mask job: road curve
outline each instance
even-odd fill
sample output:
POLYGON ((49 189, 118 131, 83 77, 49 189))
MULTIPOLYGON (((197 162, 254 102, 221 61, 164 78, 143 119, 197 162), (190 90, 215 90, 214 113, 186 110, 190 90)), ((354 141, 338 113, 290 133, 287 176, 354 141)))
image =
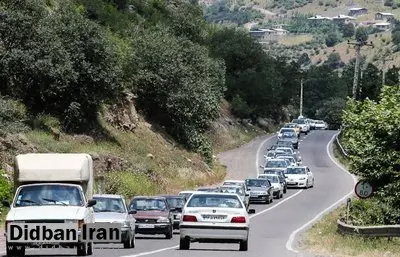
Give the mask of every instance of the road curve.
MULTIPOLYGON (((175 234, 173 239, 169 240, 155 236, 144 237, 137 235, 136 245, 135 249, 123 249, 121 245, 96 245, 93 257, 128 257, 151 256, 158 257, 167 256, 171 257, 200 256, 219 257, 250 256, 292 257, 304 255, 295 251, 300 231, 324 212, 332 208, 334 204, 339 204, 338 200, 344 201, 346 196, 351 192, 354 185, 354 178, 334 162, 329 145, 337 131, 313 131, 307 136, 302 137, 300 144, 300 154, 305 165, 309 166, 315 177, 315 187, 305 190, 288 190, 283 199, 275 200, 271 205, 253 205, 257 213, 251 216, 251 226, 248 252, 239 252, 237 244, 205 244, 193 243, 189 251, 178 251, 179 234, 175 234)), ((221 162, 228 167, 227 179, 244 179, 248 177, 254 177, 258 171, 258 166, 264 164, 263 155, 265 149, 276 141, 276 137, 260 137, 241 147, 219 155, 221 162)), ((34 256, 70 256, 75 254, 75 250, 63 249, 56 249, 52 250, 28 250, 25 255, 34 256)))

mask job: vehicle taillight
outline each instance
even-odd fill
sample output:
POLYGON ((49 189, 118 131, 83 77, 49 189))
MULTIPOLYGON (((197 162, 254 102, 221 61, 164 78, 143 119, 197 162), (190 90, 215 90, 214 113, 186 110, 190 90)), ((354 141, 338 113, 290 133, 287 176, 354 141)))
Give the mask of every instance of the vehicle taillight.
POLYGON ((234 217, 231 219, 231 223, 246 223, 246 218, 244 216, 240 216, 238 217, 234 217))
POLYGON ((183 217, 183 221, 186 222, 197 222, 197 220, 196 216, 190 215, 184 215, 183 217))

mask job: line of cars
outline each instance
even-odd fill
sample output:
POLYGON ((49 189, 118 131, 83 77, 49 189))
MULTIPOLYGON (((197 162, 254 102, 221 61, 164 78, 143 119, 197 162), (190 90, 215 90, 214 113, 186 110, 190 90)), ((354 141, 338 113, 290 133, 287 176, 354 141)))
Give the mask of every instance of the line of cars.
POLYGON ((311 130, 327 130, 329 127, 327 123, 325 121, 321 120, 315 120, 307 118, 303 116, 299 116, 297 119, 293 119, 291 123, 287 123, 283 128, 294 128, 298 134, 299 137, 301 132, 307 135, 311 130))
POLYGON ((123 223, 123 248, 131 248, 135 246, 135 234, 142 234, 149 235, 164 234, 166 239, 171 239, 174 230, 180 230, 180 249, 185 250, 189 249, 192 242, 207 242, 238 243, 240 251, 247 251, 248 247, 249 225, 249 214, 255 213, 255 209, 250 209, 250 204, 255 203, 271 204, 274 199, 281 199, 290 187, 310 188, 314 186, 315 178, 309 167, 303 165, 299 151, 299 140, 301 132, 308 133, 308 128, 303 129, 301 125, 303 121, 308 126, 309 121, 302 119, 296 119, 291 123, 285 124, 278 133, 278 139, 276 143, 267 149, 264 156, 265 164, 261 166, 262 170, 255 178, 248 178, 244 180, 225 180, 220 186, 199 188, 195 190, 182 191, 178 195, 136 196, 127 205, 122 196, 110 195, 95 195, 94 199, 98 201, 95 208, 96 222, 109 222, 113 219, 123 223), (102 206, 105 201, 110 201, 109 207, 102 206))

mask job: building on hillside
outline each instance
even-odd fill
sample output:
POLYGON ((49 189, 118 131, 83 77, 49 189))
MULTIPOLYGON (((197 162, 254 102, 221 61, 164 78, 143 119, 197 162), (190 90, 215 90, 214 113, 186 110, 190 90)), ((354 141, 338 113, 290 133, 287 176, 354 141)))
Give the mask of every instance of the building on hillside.
POLYGON ((379 23, 375 23, 374 26, 381 31, 387 31, 391 29, 392 28, 392 24, 388 22, 377 22, 379 23))
POLYGON ((356 20, 356 18, 349 16, 341 14, 340 15, 333 17, 332 18, 333 21, 339 24, 346 24, 355 20, 356 20))
POLYGON ((394 21, 394 15, 391 13, 379 12, 375 14, 375 20, 380 20, 388 22, 390 22, 394 21))
POLYGON ((258 40, 262 40, 265 39, 266 35, 266 31, 260 30, 251 30, 249 31, 251 36, 258 40))
POLYGON ((312 17, 307 18, 309 19, 307 20, 321 21, 325 21, 330 20, 328 21, 332 20, 332 18, 319 15, 316 15, 312 17))
POLYGON ((350 8, 349 10, 349 14, 347 15, 354 17, 360 16, 361 15, 368 14, 368 10, 367 8, 359 7, 357 8, 350 8))

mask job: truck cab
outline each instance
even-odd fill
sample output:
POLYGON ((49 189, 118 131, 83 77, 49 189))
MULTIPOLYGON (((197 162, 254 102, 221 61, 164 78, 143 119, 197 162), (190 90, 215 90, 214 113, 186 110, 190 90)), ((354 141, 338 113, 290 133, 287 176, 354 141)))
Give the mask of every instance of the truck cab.
MULTIPOLYGON (((15 188, 15 194, 12 204, 4 200, 3 205, 10 208, 6 218, 6 229, 5 236, 7 236, 7 225, 10 223, 76 223, 78 227, 78 233, 79 240, 75 243, 58 243, 63 247, 77 247, 77 256, 84 256, 93 254, 93 242, 84 242, 80 241, 80 230, 83 226, 83 224, 94 223, 94 211, 92 207, 96 204, 96 200, 92 200, 93 192, 93 161, 89 154, 39 154, 30 154, 18 155, 15 160, 14 182, 15 188)), ((6 241, 7 256, 24 256, 26 246, 34 247, 38 244, 34 242, 10 243, 6 241)))

